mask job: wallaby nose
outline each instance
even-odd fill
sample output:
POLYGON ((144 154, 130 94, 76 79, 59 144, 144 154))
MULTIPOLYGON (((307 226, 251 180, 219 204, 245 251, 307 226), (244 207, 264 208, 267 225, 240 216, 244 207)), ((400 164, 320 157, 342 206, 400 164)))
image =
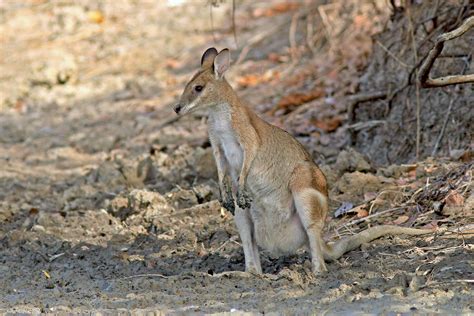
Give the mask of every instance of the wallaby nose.
POLYGON ((174 107, 174 110, 178 115, 181 110, 181 106, 182 105, 178 104, 174 107))

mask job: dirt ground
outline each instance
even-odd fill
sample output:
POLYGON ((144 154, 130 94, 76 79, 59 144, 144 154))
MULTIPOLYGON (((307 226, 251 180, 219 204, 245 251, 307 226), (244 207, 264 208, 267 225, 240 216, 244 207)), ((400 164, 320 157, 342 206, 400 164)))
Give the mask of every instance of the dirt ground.
POLYGON ((205 119, 200 113, 177 120, 170 107, 199 63, 201 53, 210 45, 235 47, 228 1, 213 9, 213 27, 210 22, 208 6, 192 2, 183 6, 170 1, 75 2, 7 1, 0 5, 0 314, 152 312, 162 314, 207 313, 360 315, 375 314, 474 314, 473 286, 474 196, 472 177, 474 166, 468 155, 423 160, 415 163, 376 167, 363 155, 347 147, 343 107, 333 101, 334 89, 353 90, 350 80, 338 80, 361 70, 370 53, 370 46, 361 48, 360 63, 335 74, 315 57, 298 60, 298 50, 288 50, 294 41, 302 41, 303 35, 292 36, 291 27, 307 29, 307 24, 291 22, 302 5, 280 5, 276 2, 242 2, 236 15, 239 49, 233 52, 233 61, 239 61, 229 75, 229 81, 267 120, 286 128, 304 144, 320 164, 330 183, 331 214, 327 221, 327 240, 334 240, 382 223, 435 229, 433 234, 420 237, 397 236, 380 238, 328 264, 329 274, 315 277, 311 274, 308 254, 302 251, 296 255, 274 259, 262 252, 263 276, 245 274, 243 253, 231 215, 219 206, 215 167, 206 132, 205 119), (295 109, 291 100, 314 88, 315 76, 327 76, 324 93, 295 109), (282 32, 266 35, 273 38, 261 40, 259 34, 280 28, 282 32), (284 100, 287 86, 294 94, 284 100), (299 82, 289 88, 288 83, 296 78, 299 82))

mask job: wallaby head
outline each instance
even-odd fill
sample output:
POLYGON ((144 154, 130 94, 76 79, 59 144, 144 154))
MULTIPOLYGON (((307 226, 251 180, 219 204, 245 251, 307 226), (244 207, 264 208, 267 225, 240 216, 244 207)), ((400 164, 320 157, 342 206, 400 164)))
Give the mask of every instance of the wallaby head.
POLYGON ((181 96, 179 103, 174 107, 174 111, 178 114, 185 114, 198 109, 202 109, 214 106, 221 103, 225 102, 225 90, 229 87, 224 78, 224 74, 230 66, 230 54, 228 49, 224 49, 219 52, 214 48, 209 48, 204 53, 201 59, 201 68, 192 78, 186 86, 181 96))

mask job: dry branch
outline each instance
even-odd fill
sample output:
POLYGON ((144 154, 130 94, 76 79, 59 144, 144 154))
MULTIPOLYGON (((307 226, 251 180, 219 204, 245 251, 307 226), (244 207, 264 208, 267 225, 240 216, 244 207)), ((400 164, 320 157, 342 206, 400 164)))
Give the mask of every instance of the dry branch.
POLYGON ((418 76, 418 81, 423 88, 440 87, 455 84, 474 82, 474 74, 464 75, 452 75, 433 79, 429 78, 429 74, 436 59, 442 51, 444 46, 444 42, 461 36, 474 26, 474 16, 471 16, 463 22, 460 27, 450 32, 444 33, 439 36, 438 37, 434 46, 431 50, 420 68, 418 76))
POLYGON ((264 32, 258 33, 247 41, 247 45, 243 47, 237 60, 235 64, 240 64, 245 58, 252 47, 258 44, 264 40, 268 38, 273 34, 281 30, 280 29, 288 24, 288 20, 284 20, 272 28, 270 29, 265 30, 264 32))
POLYGON ((448 122, 451 112, 453 104, 455 99, 453 98, 452 100, 451 98, 445 119, 443 123, 442 128, 432 151, 432 156, 434 157, 436 154, 438 150, 440 144, 444 136, 444 135, 448 122))
MULTIPOLYGON (((375 91, 373 92, 361 93, 347 97, 346 101, 348 102, 348 122, 350 126, 354 126, 355 116, 355 111, 359 103, 376 100, 386 98, 388 93, 385 91, 375 91)), ((350 131, 350 140, 352 146, 355 142, 356 132, 353 128, 350 131)))

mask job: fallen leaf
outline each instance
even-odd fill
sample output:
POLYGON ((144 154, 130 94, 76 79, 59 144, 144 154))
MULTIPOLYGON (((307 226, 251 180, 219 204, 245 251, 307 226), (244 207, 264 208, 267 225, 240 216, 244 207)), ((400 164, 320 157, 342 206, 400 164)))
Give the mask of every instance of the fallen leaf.
POLYGON ((405 223, 407 220, 408 222, 409 216, 405 215, 402 215, 400 216, 392 222, 395 225, 399 225, 405 223))
POLYGON ((438 169, 436 166, 432 165, 430 166, 426 166, 424 167, 424 171, 427 173, 432 173, 438 169))
POLYGON ((356 213, 357 211, 356 217, 359 218, 363 218, 368 216, 369 215, 368 211, 363 207, 365 206, 360 206, 356 208, 356 213))
POLYGON ((411 169, 413 170, 408 171, 408 173, 407 173, 409 178, 414 179, 416 179, 416 169, 411 169))
POLYGON ((169 69, 174 69, 178 68, 182 66, 182 62, 176 59, 170 58, 169 58, 165 60, 165 67, 169 69))
POLYGON ((168 76, 165 81, 166 85, 169 86, 175 86, 177 84, 177 80, 174 78, 170 76, 168 76))
POLYGON ((289 61, 289 57, 285 55, 280 55, 275 53, 271 53, 268 55, 268 59, 273 62, 278 63, 282 63, 287 62, 289 61))
POLYGON ((21 113, 25 113, 27 111, 27 107, 26 102, 25 102, 22 100, 17 100, 14 107, 17 112, 21 113))
POLYGON ((452 149, 454 150, 450 150, 449 156, 454 160, 460 160, 464 162, 470 162, 474 157, 474 151, 470 150, 458 149, 452 149))
POLYGON ((325 75, 325 79, 335 80, 339 79, 339 73, 340 73, 339 69, 334 69, 332 70, 325 75))
POLYGON ((412 179, 416 179, 416 171, 418 167, 418 165, 416 164, 413 164, 409 165, 402 165, 404 168, 405 175, 407 175, 407 178, 412 179))
POLYGON ((404 186, 408 184, 409 182, 407 178, 399 178, 395 180, 395 183, 399 186, 404 186))
POLYGON ((422 229, 429 229, 434 230, 438 229, 439 225, 438 227, 438 223, 437 221, 433 221, 429 223, 420 227, 422 229))
POLYGON ((280 14, 297 9, 300 5, 299 3, 291 2, 286 2, 282 3, 278 3, 272 6, 273 7, 263 8, 257 8, 253 11, 252 15, 255 17, 270 17, 275 15, 280 14))
POLYGON ((335 211, 334 215, 336 218, 341 216, 345 214, 353 209, 353 204, 349 202, 343 202, 341 206, 335 211))
POLYGON ((415 190, 424 185, 424 183, 422 183, 419 181, 412 181, 415 179, 404 178, 400 178, 395 180, 395 183, 400 186, 404 186, 415 190))
POLYGON ((47 271, 43 270, 42 271, 42 272, 47 279, 50 279, 51 277, 49 273, 47 271))
POLYGON ((300 86, 302 85, 309 80, 314 81, 314 71, 312 67, 306 67, 301 69, 300 69, 293 74, 292 76, 287 76, 289 77, 282 78, 285 85, 286 86, 300 86))
POLYGON ((39 213, 39 209, 35 207, 31 207, 33 208, 30 208, 29 213, 30 216, 33 216, 38 214, 39 213))
POLYGON ((237 83, 242 87, 249 87, 257 85, 260 81, 260 80, 259 76, 252 74, 248 75, 245 75, 237 78, 237 83))
POLYGON ((87 15, 88 15, 89 20, 94 23, 100 24, 104 22, 105 18, 102 12, 97 10, 92 10, 94 11, 89 11, 87 15))
POLYGON ((461 194, 454 190, 451 190, 445 199, 445 202, 447 206, 462 206, 464 203, 464 198, 461 194))
POLYGON ((474 156, 474 151, 466 150, 463 155, 462 155, 460 159, 461 159, 461 161, 465 162, 469 162, 473 160, 474 156))
POLYGON ((338 127, 342 125, 342 117, 340 116, 336 116, 331 118, 319 120, 317 119, 311 119, 311 123, 318 128, 324 131, 329 132, 335 131, 338 127))
POLYGON ((242 76, 237 78, 237 83, 242 87, 250 87, 255 86, 261 83, 268 82, 274 79, 278 79, 279 75, 279 72, 271 70, 265 72, 265 73, 261 75, 257 74, 250 74, 242 76))
POLYGON ((377 193, 375 192, 368 192, 364 193, 364 201, 372 200, 376 198, 377 197, 377 193))
POLYGON ((274 112, 279 109, 285 109, 287 113, 291 111, 295 108, 300 105, 311 101, 324 96, 324 91, 321 89, 316 89, 306 93, 293 93, 282 97, 276 107, 270 111, 271 115, 274 112))

